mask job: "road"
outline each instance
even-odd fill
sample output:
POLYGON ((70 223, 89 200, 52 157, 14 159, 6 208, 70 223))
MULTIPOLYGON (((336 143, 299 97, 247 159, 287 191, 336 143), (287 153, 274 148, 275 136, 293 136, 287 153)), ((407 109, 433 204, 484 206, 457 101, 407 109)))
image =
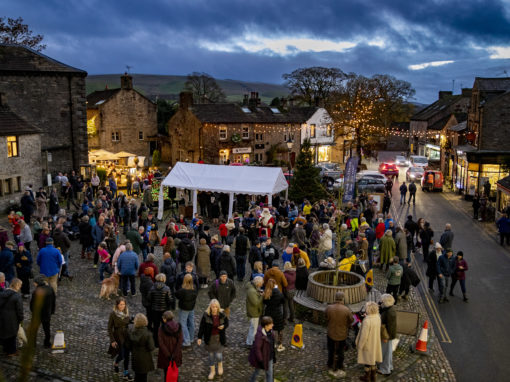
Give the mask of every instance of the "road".
MULTIPOLYGON (((507 327, 510 320, 510 252, 499 245, 494 239, 484 232, 476 222, 442 193, 432 193, 424 192, 418 187, 416 206, 400 205, 398 188, 405 177, 405 168, 401 168, 399 182, 394 182, 392 214, 403 224, 410 213, 416 219, 422 217, 429 221, 434 231, 434 242, 438 241, 444 229, 445 223, 451 223, 455 237, 453 243, 454 253, 462 249, 469 266, 466 279, 468 303, 463 303, 459 285, 456 286, 455 297, 450 297, 450 302, 439 305, 437 295, 431 295, 428 290, 428 282, 423 278, 419 288, 432 320, 432 324, 456 376, 458 381, 508 381, 510 377, 510 363, 508 359, 510 340, 510 332, 507 327)), ((420 266, 421 276, 425 275, 426 266, 423 262, 421 254, 417 254, 415 263, 420 266)), ((393 155, 381 153, 379 159, 387 160, 393 155)))

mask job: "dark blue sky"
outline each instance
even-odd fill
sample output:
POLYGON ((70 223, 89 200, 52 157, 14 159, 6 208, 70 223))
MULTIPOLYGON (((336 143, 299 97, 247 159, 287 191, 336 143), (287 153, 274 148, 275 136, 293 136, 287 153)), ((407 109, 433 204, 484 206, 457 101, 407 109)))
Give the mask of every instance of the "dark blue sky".
POLYGON ((9 17, 21 16, 34 32, 44 34, 47 47, 45 54, 94 74, 123 72, 128 64, 134 73, 159 74, 187 74, 194 71, 206 72, 218 78, 281 83, 283 74, 300 67, 315 66, 338 67, 345 71, 367 75, 390 74, 410 82, 416 90, 416 102, 433 103, 439 90, 452 90, 453 80, 455 93, 460 92, 460 87, 471 87, 475 76, 490 77, 504 77, 510 70, 510 0, 349 0, 258 0, 144 0, 3 0, 0 14, 9 17))

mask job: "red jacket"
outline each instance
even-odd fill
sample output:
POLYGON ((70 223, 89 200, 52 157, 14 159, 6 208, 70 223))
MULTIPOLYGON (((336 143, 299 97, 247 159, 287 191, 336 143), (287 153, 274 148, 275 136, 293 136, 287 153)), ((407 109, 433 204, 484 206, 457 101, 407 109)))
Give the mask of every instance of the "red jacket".
POLYGON ((378 223, 375 230, 377 239, 381 239, 383 236, 385 232, 385 224, 383 223, 378 223))
POLYGON ((224 223, 219 226, 219 230, 220 236, 225 237, 229 236, 228 235, 228 228, 226 227, 226 223, 225 225, 224 223))
POLYGON ((146 268, 150 267, 153 268, 153 273, 151 276, 152 281, 154 282, 155 280, 155 276, 159 273, 158 268, 153 262, 149 262, 148 261, 141 263, 141 264, 139 268, 138 275, 140 276, 144 274, 146 268))

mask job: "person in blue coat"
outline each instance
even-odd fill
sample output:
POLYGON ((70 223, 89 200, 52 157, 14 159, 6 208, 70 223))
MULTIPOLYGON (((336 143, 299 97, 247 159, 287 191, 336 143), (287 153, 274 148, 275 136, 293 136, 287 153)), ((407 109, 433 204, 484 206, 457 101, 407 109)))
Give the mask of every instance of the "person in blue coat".
POLYGON ((121 254, 118 259, 117 263, 117 267, 121 276, 121 288, 123 292, 124 296, 127 296, 128 290, 128 283, 129 281, 132 296, 136 296, 135 276, 137 273, 139 266, 139 262, 138 255, 133 251, 133 247, 131 243, 126 243, 126 251, 121 254))
POLYGON ((0 252, 0 272, 4 273, 7 283, 10 283, 15 276, 14 271, 14 256, 13 251, 15 244, 11 241, 7 241, 4 248, 0 252))
POLYGON ((46 246, 39 251, 37 258, 37 264, 40 268, 40 273, 44 275, 48 283, 52 288, 56 295, 57 291, 57 286, 58 276, 62 266, 62 255, 60 251, 53 246, 53 239, 50 237, 46 239, 46 246))
POLYGON ((496 225, 497 225, 500 236, 500 243, 503 247, 505 239, 506 237, 506 244, 510 246, 510 220, 507 213, 505 212, 500 219, 497 220, 496 225))

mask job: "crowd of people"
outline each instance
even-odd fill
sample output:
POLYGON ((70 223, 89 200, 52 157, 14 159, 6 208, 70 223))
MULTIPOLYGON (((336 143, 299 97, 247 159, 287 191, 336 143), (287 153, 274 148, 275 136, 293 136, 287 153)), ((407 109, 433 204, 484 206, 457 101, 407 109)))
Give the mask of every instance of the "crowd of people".
MULTIPOLYGON (((432 291, 437 280, 441 302, 447 302, 447 288, 451 296, 458 280, 467 302, 465 276, 468 266, 461 250, 453 257, 453 233, 448 223, 433 252, 429 252, 434 234, 428 222, 409 216, 403 227, 393 220, 388 209, 382 213, 373 197, 365 194, 339 208, 333 200, 296 203, 275 197, 271 206, 263 200, 238 196, 235 214, 228 219, 223 203, 223 194, 199 193, 200 212, 188 221, 183 215, 171 217, 163 229, 152 213, 151 178, 141 181, 145 190, 141 199, 119 191, 113 181, 98 182, 95 175, 85 184, 73 172, 70 177, 58 175, 62 186, 60 200, 57 187, 53 189, 48 200, 43 189, 34 194, 28 186, 20 211, 13 211, 8 217, 12 231, 0 230, 0 323, 6 327, 0 334, 6 354, 16 356, 16 336, 24 318, 22 299, 31 297, 30 308, 39 315, 44 331, 44 347, 51 347, 51 316, 55 312, 59 282, 66 277, 72 283, 71 239, 79 236, 81 261, 89 261, 97 270, 96 281, 102 284, 117 277, 122 296, 117 299, 108 320, 109 352, 114 358, 114 371, 131 381, 129 362, 136 381, 146 381, 148 373, 156 368, 150 353, 158 347, 157 367, 174 375, 182 363, 182 351, 195 344, 204 346, 209 356, 209 380, 224 373, 223 354, 226 346, 231 308, 240 288, 245 288, 247 325, 245 346, 250 349, 249 362, 255 369, 250 380, 255 381, 260 369, 265 371, 266 381, 273 381, 273 369, 277 354, 285 351, 283 332, 286 325, 295 323, 294 298, 296 291, 306 291, 310 269, 336 269, 342 260, 354 256, 370 268, 376 266, 383 267, 388 283, 380 304, 366 303, 364 317, 356 341, 359 363, 365 365, 364 381, 375 380, 376 373, 390 374, 393 368, 391 342, 396 336, 396 316, 393 306, 408 295, 411 285, 416 286, 419 280, 411 265, 411 253, 420 249, 428 266, 429 287, 432 291), (211 302, 201 316, 198 332, 195 327, 195 307, 201 288, 211 302), (137 296, 139 291, 145 312, 130 317, 127 296, 137 296), (157 260, 155 249, 162 246, 163 257, 157 260), (62 196, 67 203, 68 211, 61 209, 62 196), (40 266, 38 274, 34 279, 33 264, 40 266), (30 281, 33 277, 35 289, 30 297, 30 281)), ((345 376, 343 365, 345 342, 354 319, 353 312, 343 305, 344 295, 338 292, 335 303, 327 308, 328 366, 333 377, 345 376)))

